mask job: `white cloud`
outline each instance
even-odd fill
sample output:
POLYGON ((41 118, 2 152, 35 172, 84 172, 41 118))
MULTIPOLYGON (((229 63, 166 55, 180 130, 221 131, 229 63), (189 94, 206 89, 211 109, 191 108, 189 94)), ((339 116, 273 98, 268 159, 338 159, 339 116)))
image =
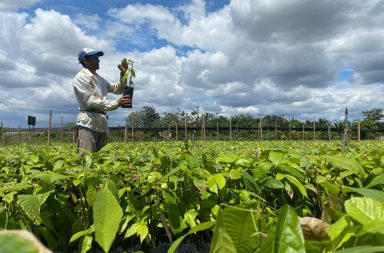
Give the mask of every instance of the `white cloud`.
POLYGON ((43 1, 45 0, 2 0, 0 3, 0 10, 3 9, 13 9, 23 7, 28 7, 33 5, 39 2, 43 1))
POLYGON ((93 15, 85 15, 80 13, 76 15, 73 21, 76 25, 83 27, 90 30, 95 30, 99 29, 99 23, 101 20, 101 19, 97 14, 93 15))
MULTIPOLYGON (((148 4, 130 4, 123 8, 112 8, 106 13, 97 13, 91 16, 84 13, 68 13, 52 10, 37 9, 31 14, 12 11, 3 11, 0 16, 0 73, 2 77, 0 84, 1 100, 8 104, 16 103, 20 106, 37 103, 43 108, 59 103, 60 108, 73 108, 77 106, 72 93, 71 79, 80 68, 76 58, 77 52, 82 48, 88 46, 105 51, 99 72, 112 81, 119 79, 116 66, 123 57, 134 58, 137 72, 134 106, 137 110, 144 105, 153 105, 160 111, 170 111, 179 108, 189 111, 200 105, 202 111, 218 112, 223 114, 245 112, 265 115, 269 114, 286 115, 311 119, 314 115, 337 119, 347 105, 352 116, 359 117, 359 112, 375 107, 381 107, 384 101, 381 95, 384 78, 384 52, 383 48, 384 30, 381 26, 383 19, 384 1, 380 0, 361 2, 342 0, 338 1, 274 0, 233 0, 227 5, 213 12, 207 12, 206 1, 194 0, 187 4, 173 8, 148 4), (338 73, 343 69, 354 69, 351 79, 338 81, 338 73), (8 91, 11 87, 20 89, 17 102, 8 91)), ((128 112, 121 110, 111 114, 117 121, 128 112)), ((37 3, 29 0, 24 5, 37 3)))

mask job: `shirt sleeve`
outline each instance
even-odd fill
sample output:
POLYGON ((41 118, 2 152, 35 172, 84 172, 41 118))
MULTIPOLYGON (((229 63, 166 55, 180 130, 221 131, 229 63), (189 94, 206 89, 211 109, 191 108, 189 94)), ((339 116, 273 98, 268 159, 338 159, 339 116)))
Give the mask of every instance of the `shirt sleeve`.
POLYGON ((103 77, 103 82, 104 82, 107 88, 108 92, 116 94, 122 94, 123 92, 123 88, 125 86, 120 83, 121 82, 117 83, 113 83, 108 80, 104 78, 103 77))
POLYGON ((75 94, 77 99, 80 106, 80 110, 96 109, 104 111, 109 111, 114 110, 118 108, 118 102, 109 100, 103 99, 100 94, 96 94, 98 93, 96 84, 92 77, 88 75, 78 75, 73 81, 73 85, 75 94))

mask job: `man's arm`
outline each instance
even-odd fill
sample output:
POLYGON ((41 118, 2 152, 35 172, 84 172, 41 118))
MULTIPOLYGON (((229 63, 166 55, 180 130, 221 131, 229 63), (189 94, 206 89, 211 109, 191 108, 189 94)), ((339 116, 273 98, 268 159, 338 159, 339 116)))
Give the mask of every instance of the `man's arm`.
POLYGON ((76 96, 80 106, 80 110, 96 109, 104 111, 109 111, 117 109, 119 105, 119 101, 114 101, 103 99, 96 95, 96 91, 95 89, 96 85, 90 76, 84 75, 78 77, 73 80, 73 85, 76 96))

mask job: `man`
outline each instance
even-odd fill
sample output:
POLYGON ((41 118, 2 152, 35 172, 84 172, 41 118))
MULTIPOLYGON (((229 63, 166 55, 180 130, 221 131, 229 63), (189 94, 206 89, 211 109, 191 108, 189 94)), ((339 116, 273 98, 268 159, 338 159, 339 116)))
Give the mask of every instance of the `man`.
MULTIPOLYGON (((107 140, 108 128, 106 111, 110 111, 115 110, 119 107, 131 105, 131 98, 128 96, 122 96, 117 101, 107 100, 107 93, 109 92, 117 94, 122 94, 124 84, 120 83, 112 83, 96 73, 96 70, 99 69, 99 58, 105 54, 101 51, 97 51, 90 48, 85 48, 78 53, 78 62, 84 67, 75 77, 73 80, 74 91, 80 108, 80 111, 77 117, 78 138, 77 143, 79 154, 83 154, 82 148, 91 152, 96 152, 106 145, 107 140)), ((120 73, 120 77, 122 77, 127 69, 127 66, 119 65, 120 73)))

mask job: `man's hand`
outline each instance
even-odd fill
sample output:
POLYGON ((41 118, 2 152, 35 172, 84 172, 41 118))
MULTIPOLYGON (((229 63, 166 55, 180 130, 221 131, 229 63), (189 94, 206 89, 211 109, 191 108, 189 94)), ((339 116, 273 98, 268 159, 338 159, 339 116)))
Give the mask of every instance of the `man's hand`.
POLYGON ((132 103, 132 98, 131 100, 130 96, 129 96, 125 95, 127 96, 122 96, 122 97, 118 99, 118 106, 121 107, 125 106, 126 107, 130 107, 132 103))

